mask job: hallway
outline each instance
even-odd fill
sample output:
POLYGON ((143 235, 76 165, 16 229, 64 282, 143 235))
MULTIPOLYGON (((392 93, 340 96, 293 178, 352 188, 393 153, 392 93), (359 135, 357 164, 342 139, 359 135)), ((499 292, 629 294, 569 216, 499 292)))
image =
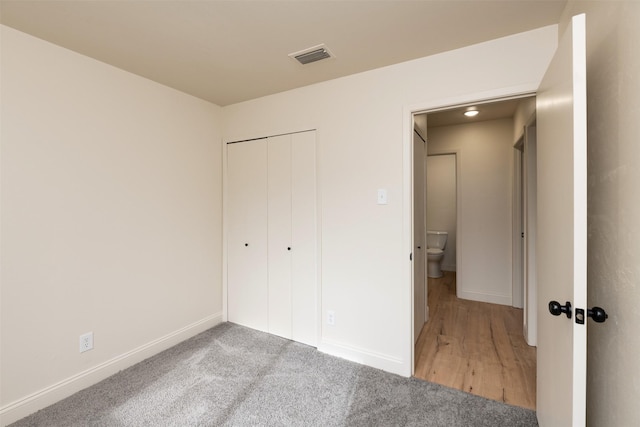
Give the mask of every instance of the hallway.
POLYGON ((502 402, 531 409, 536 408, 536 348, 527 345, 522 334, 522 310, 507 306, 457 299, 455 272, 445 272, 444 277, 437 279, 428 278, 429 321, 425 325, 415 346, 415 358, 416 362, 415 377, 502 402))

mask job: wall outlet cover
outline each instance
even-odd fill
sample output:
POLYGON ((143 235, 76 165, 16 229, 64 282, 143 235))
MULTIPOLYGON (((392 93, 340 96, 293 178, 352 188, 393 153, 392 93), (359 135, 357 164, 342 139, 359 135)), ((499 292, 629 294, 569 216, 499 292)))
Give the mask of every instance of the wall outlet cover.
POLYGON ((80 353, 93 349, 93 332, 87 332, 89 333, 82 334, 79 339, 79 349, 80 353))
POLYGON ((335 325, 335 312, 331 310, 330 309, 327 313, 327 323, 330 325, 335 325))

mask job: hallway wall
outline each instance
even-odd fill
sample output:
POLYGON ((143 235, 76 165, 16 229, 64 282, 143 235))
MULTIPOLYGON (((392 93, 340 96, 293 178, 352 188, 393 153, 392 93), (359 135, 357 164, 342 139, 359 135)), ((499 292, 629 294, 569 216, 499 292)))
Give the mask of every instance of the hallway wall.
POLYGON ((429 128, 428 155, 457 152, 459 168, 458 197, 457 264, 457 294, 461 298, 507 305, 512 304, 512 225, 513 145, 513 119, 504 119, 483 121, 467 124, 429 128))

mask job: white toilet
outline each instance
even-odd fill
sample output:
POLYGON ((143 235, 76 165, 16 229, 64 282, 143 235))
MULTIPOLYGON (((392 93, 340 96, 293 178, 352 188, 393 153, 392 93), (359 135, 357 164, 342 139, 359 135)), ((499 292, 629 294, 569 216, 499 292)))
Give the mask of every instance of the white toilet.
POLYGON ((444 251, 446 244, 448 233, 444 231, 431 231, 427 230, 427 276, 430 278, 439 278, 443 276, 441 268, 441 263, 444 256, 444 251))

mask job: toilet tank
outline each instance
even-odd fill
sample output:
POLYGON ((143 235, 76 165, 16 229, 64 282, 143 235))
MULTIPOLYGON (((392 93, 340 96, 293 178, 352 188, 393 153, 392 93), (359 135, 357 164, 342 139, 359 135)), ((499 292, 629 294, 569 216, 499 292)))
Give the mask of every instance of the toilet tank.
POLYGON ((448 235, 447 231, 437 231, 427 230, 427 248, 436 248, 444 250, 446 243, 448 235))

